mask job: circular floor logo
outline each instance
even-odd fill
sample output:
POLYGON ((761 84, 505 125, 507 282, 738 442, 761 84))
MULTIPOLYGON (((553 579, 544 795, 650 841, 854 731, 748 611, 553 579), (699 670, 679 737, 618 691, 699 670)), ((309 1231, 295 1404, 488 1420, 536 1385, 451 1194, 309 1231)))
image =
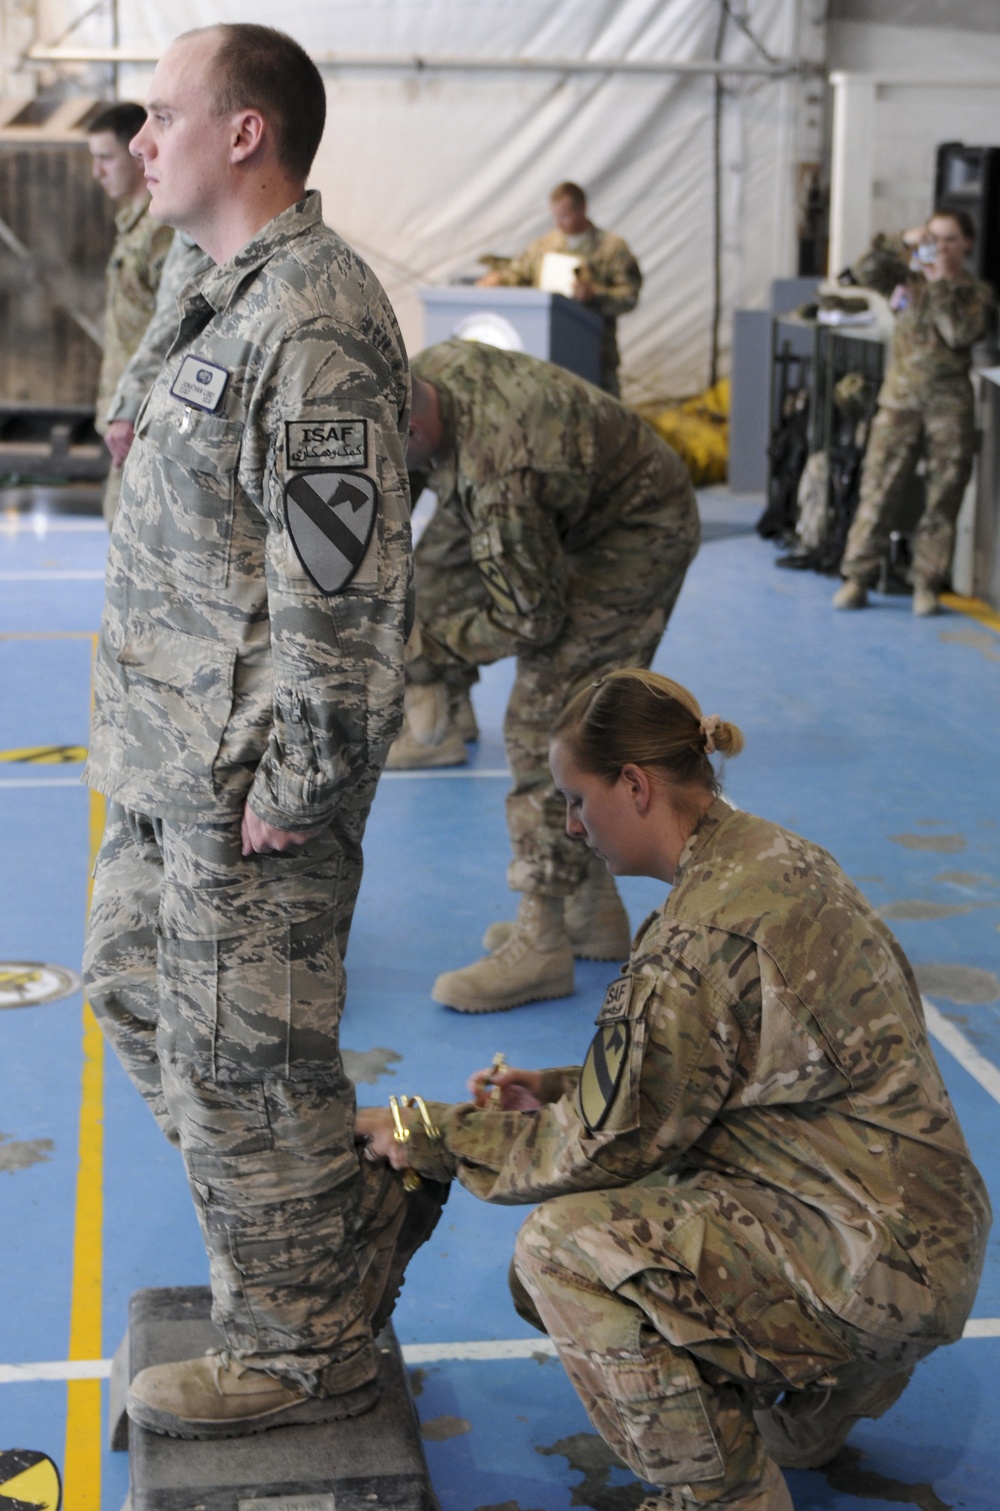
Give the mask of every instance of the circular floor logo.
POLYGON ((58 965, 36 962, 16 961, 0 961, 0 1009, 37 1006, 71 996, 81 989, 81 978, 76 972, 58 965))
POLYGON ((20 1511, 58 1511, 61 1505, 61 1487, 58 1469, 48 1456, 38 1451, 20 1449, 0 1450, 0 1511, 15 1508, 20 1511))

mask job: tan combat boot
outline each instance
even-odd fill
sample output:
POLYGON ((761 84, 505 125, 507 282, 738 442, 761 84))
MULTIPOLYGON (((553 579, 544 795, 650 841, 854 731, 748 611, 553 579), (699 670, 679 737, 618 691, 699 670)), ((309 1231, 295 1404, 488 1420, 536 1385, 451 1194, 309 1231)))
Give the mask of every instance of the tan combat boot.
POLYGON ((439 975, 432 989, 432 999, 459 1012, 480 1013, 503 1010, 528 1002, 571 995, 574 990, 573 957, 563 918, 563 899, 523 893, 516 920, 507 938, 495 952, 467 967, 439 975))
POLYGON ((913 614, 918 617, 927 617, 937 614, 939 609, 939 600, 937 592, 924 580, 915 577, 913 586, 912 609, 913 614))
POLYGON ((375 1379, 352 1390, 326 1398, 312 1397, 294 1382, 245 1365, 225 1350, 212 1350, 199 1358, 152 1366, 139 1372, 133 1379, 127 1399, 128 1418, 150 1431, 182 1439, 210 1439, 248 1435, 279 1426, 328 1422, 357 1416, 374 1406, 379 1395, 375 1379))
POLYGON ((704 1501, 687 1494, 681 1488, 665 1489, 641 1502, 638 1511, 714 1511, 714 1507, 721 1511, 794 1511, 794 1506, 783 1475, 775 1462, 769 1459, 759 1483, 751 1490, 737 1490, 722 1500, 704 1501))
POLYGON ((865 607, 868 601, 867 590, 864 584, 854 579, 848 578, 841 585, 833 597, 832 606, 839 610, 853 610, 865 607))
POLYGON ((912 1371, 906 1371, 847 1389, 824 1388, 817 1386, 786 1392, 780 1403, 754 1413, 754 1419, 769 1455, 784 1468, 815 1468, 826 1464, 841 1448, 856 1422, 863 1417, 876 1418, 884 1414, 900 1396, 908 1383, 912 1371))
MULTIPOLYGON (((591 855, 583 882, 565 901, 565 926, 573 954, 576 958, 619 962, 628 958, 631 946, 631 932, 629 920, 613 879, 603 861, 591 855)), ((504 920, 490 925, 483 937, 483 947, 492 952, 500 947, 509 936, 515 923, 504 920)))
POLYGON ((386 769, 419 769, 462 765, 468 763, 468 755, 461 735, 451 722, 449 712, 449 692, 443 681, 423 684, 407 683, 404 694, 404 717, 402 730, 391 745, 386 763, 386 769))

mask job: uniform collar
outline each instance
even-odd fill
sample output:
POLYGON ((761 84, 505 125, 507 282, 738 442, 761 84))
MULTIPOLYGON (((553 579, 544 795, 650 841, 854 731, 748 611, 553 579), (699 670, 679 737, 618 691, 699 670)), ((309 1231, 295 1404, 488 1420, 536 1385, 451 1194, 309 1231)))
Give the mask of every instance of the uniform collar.
POLYGON ((147 211, 150 203, 150 197, 147 193, 138 203, 130 201, 115 214, 114 221, 116 232, 120 235, 125 234, 133 228, 147 211))
POLYGON ((303 234, 322 222, 321 195, 316 191, 308 191, 304 197, 272 219, 226 263, 212 267, 200 278, 198 292, 218 314, 228 308, 247 279, 267 262, 292 239, 303 234))
POLYGON ((673 886, 675 887, 680 883, 687 867, 713 842, 719 827, 723 823, 737 811, 726 797, 718 796, 698 822, 684 847, 678 860, 673 886))

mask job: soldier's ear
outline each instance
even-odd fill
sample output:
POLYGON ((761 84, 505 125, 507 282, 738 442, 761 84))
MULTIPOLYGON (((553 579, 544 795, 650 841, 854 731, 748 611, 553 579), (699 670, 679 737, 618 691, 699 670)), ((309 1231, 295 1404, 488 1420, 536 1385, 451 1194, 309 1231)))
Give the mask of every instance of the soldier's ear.
POLYGON ((267 127, 264 118, 259 111, 252 109, 245 109, 238 112, 234 112, 230 119, 230 160, 235 163, 245 161, 259 151, 267 133, 267 127))
POLYGON ((619 779, 625 783, 626 790, 635 806, 637 813, 644 814, 649 808, 652 795, 652 784, 649 775, 643 767, 628 762, 622 769, 619 779))

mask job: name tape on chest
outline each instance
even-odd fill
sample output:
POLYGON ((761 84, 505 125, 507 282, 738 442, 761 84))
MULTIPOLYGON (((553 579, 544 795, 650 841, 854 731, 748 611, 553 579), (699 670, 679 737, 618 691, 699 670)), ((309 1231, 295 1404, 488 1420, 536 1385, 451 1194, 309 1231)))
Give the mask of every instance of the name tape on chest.
POLYGON ((171 395, 192 407, 208 413, 215 413, 222 399, 230 375, 228 370, 194 354, 188 354, 183 360, 170 388, 171 395))
POLYGON ((284 493, 286 521, 295 550, 305 571, 320 590, 329 597, 345 588, 357 572, 367 552, 374 526, 378 496, 374 481, 360 473, 322 469, 297 474, 287 482, 284 493))
POLYGON ((368 465, 368 421, 363 418, 349 418, 333 421, 286 421, 286 462, 288 470, 339 470, 349 468, 365 469, 368 465))

